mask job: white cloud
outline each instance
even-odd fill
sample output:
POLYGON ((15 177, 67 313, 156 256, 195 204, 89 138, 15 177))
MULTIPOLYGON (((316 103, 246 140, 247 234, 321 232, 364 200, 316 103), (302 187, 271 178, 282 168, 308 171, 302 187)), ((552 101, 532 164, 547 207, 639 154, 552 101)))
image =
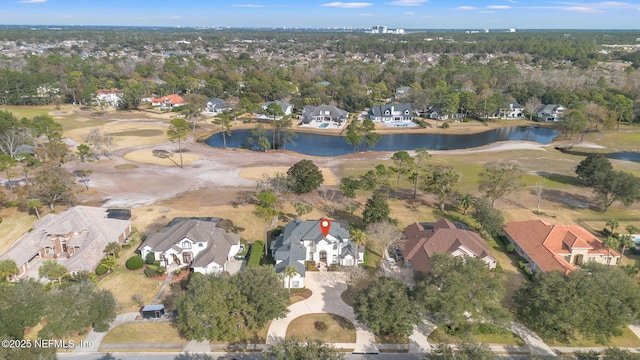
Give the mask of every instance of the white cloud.
POLYGON ((599 12, 597 9, 589 7, 577 6, 574 6, 570 7, 564 7, 560 10, 577 12, 586 13, 595 13, 599 12))
POLYGON ((604 1, 606 2, 597 3, 593 4, 594 6, 603 7, 627 7, 631 5, 631 4, 624 2, 604 1))
POLYGON ((372 3, 356 2, 347 3, 339 2, 331 2, 333 3, 328 3, 321 5, 327 7, 349 8, 364 8, 368 7, 372 5, 372 3))
POLYGON ((20 0, 21 3, 43 3, 47 2, 47 0, 20 0))
POLYGON ((462 11, 476 10, 476 8, 471 6, 460 6, 455 9, 457 10, 464 10, 462 11))
POLYGON ((490 9, 507 9, 511 8, 511 6, 505 5, 490 5, 486 7, 490 9))
POLYGON ((232 6, 236 7, 253 8, 260 8, 264 7, 263 5, 251 4, 233 4, 232 6))
POLYGON ((419 6, 427 2, 427 0, 396 0, 391 2, 390 1, 389 5, 402 6, 419 6))

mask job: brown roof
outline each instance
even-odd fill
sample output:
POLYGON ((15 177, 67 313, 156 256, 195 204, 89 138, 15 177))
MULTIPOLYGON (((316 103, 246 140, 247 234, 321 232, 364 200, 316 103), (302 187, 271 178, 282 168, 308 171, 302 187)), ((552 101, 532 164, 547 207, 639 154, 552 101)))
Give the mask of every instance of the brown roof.
POLYGON ((104 256, 104 249, 109 242, 119 242, 119 236, 125 232, 131 226, 131 221, 108 218, 108 209, 84 206, 75 206, 57 214, 48 214, 34 223, 32 230, 19 240, 4 254, 0 256, 0 260, 13 259, 19 267, 30 261, 41 249, 52 246, 52 241, 50 235, 68 235, 67 246, 77 248, 73 256, 68 260, 58 258, 58 262, 63 263, 69 271, 93 271, 104 256))
POLYGON ((477 233, 467 230, 459 229, 451 222, 445 219, 441 219, 433 225, 433 228, 426 229, 417 222, 407 227, 404 232, 406 239, 403 253, 406 260, 410 260, 415 272, 421 271, 426 272, 430 270, 430 260, 434 253, 452 253, 458 250, 461 250, 471 255, 481 259, 488 257, 495 260, 490 250, 483 240, 477 233))
POLYGON ((174 105, 180 104, 184 104, 185 100, 180 96, 176 94, 172 94, 170 95, 165 96, 158 98, 152 98, 151 102, 154 103, 168 103, 174 105))
MULTIPOLYGON (((531 220, 506 223, 504 230, 509 236, 536 264, 544 272, 557 270, 567 273, 576 269, 562 257, 570 254, 572 248, 582 250, 587 249, 588 254, 598 254, 606 256, 608 251, 601 241, 588 231, 580 226, 568 225, 554 225, 542 220, 531 220)), ((611 256, 620 256, 617 252, 611 250, 611 256)))

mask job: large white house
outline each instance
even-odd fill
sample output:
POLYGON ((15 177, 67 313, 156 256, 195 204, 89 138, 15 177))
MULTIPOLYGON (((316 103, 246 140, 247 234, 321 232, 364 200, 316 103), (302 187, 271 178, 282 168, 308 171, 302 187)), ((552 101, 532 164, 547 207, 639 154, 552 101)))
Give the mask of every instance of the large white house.
POLYGON ((113 106, 117 106, 120 101, 122 96, 122 92, 120 90, 116 89, 112 89, 110 90, 97 90, 96 100, 99 101, 107 103, 109 105, 113 106))
POLYGON ((274 101, 269 101, 262 104, 263 113, 258 116, 258 120, 281 120, 283 116, 277 116, 274 118, 270 117, 266 112, 270 105, 274 104, 278 105, 281 109, 284 116, 291 116, 293 113, 293 105, 283 101, 276 100, 274 101))
POLYGON ((364 247, 358 247, 356 255, 356 246, 349 239, 349 233, 348 226, 337 221, 332 221, 328 234, 324 236, 320 227, 320 220, 304 221, 297 219, 286 225, 282 234, 275 239, 271 245, 272 254, 276 262, 275 268, 277 273, 282 273, 287 266, 293 266, 296 270, 296 275, 284 282, 285 287, 297 288, 303 288, 306 269, 305 262, 312 262, 321 270, 325 270, 329 265, 334 264, 345 266, 354 266, 364 261, 364 247))
POLYGON ((370 109, 369 114, 370 119, 375 122, 388 123, 411 123, 413 119, 413 113, 411 104, 407 103, 400 103, 398 104, 387 104, 374 106, 370 109))
POLYGON ((226 271, 227 261, 240 251, 240 235, 229 233, 217 226, 219 219, 213 219, 174 219, 167 228, 147 238, 141 245, 139 249, 144 259, 150 253, 154 253, 155 259, 160 261, 162 266, 166 268, 174 264, 179 267, 188 266, 195 272, 206 274, 220 273, 226 271))
POLYGON ((538 109, 537 115, 540 121, 553 122, 562 121, 564 113, 568 109, 561 105, 553 104, 545 105, 539 110, 538 109))

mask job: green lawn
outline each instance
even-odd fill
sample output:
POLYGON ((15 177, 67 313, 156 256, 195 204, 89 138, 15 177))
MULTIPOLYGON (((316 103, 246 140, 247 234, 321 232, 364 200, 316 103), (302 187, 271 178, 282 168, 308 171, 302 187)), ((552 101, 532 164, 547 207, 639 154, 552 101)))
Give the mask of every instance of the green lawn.
POLYGON ((604 345, 595 342, 594 340, 578 337, 574 340, 564 343, 556 341, 544 340, 548 345, 554 347, 601 347, 605 346, 616 347, 640 347, 640 339, 627 327, 622 328, 622 334, 623 335, 611 338, 609 342, 604 345))
MULTIPOLYGON (((495 327, 489 332, 480 332, 476 330, 471 334, 471 338, 476 341, 489 344, 495 344, 517 346, 521 346, 526 345, 522 339, 511 332, 503 328, 495 327)), ((467 339, 463 336, 454 336, 445 332, 444 328, 438 327, 428 337, 429 342, 434 343, 458 343, 467 339)))
MULTIPOLYGON (((122 250, 117 260, 118 266, 113 272, 102 278, 98 283, 98 288, 112 291, 120 307, 118 311, 119 313, 139 311, 140 305, 131 298, 138 294, 142 295, 144 303, 148 303, 152 301, 162 286, 162 282, 148 277, 141 270, 132 271, 127 269, 124 264, 128 258, 132 256, 140 243, 139 238, 130 248, 122 250)), ((133 235, 137 238, 137 234, 133 235)))
POLYGON ((324 342, 335 343, 355 343, 356 339, 356 334, 354 325, 347 319, 334 314, 320 313, 316 314, 310 314, 299 317, 293 320, 289 325, 287 329, 286 337, 297 337, 303 339, 317 339, 324 342), (326 325, 326 329, 322 330, 317 330, 315 326, 315 322, 322 322, 326 325))
POLYGON ((173 324, 168 322, 140 321, 141 322, 128 323, 120 325, 109 331, 102 342, 102 344, 131 344, 135 343, 158 344, 186 344, 187 340, 181 337, 173 324))
POLYGON ((1 105, 0 110, 7 111, 13 113, 13 115, 19 119, 26 118, 30 119, 36 116, 48 115, 50 111, 54 111, 54 105, 44 106, 17 106, 1 105))
POLYGON ((602 131, 597 133, 589 133, 584 136, 584 141, 591 142, 610 149, 620 151, 625 150, 634 151, 638 151, 638 145, 640 142, 640 133, 637 129, 633 129, 628 126, 621 126, 621 131, 616 131, 615 129, 602 131))

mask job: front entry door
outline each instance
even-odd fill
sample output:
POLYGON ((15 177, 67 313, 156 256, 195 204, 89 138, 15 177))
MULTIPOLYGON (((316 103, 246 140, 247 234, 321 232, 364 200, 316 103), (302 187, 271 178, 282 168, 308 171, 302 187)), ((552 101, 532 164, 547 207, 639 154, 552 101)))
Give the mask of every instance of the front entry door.
POLYGON ((327 259, 327 255, 326 251, 322 250, 319 254, 320 258, 320 262, 325 262, 326 264, 327 259))

